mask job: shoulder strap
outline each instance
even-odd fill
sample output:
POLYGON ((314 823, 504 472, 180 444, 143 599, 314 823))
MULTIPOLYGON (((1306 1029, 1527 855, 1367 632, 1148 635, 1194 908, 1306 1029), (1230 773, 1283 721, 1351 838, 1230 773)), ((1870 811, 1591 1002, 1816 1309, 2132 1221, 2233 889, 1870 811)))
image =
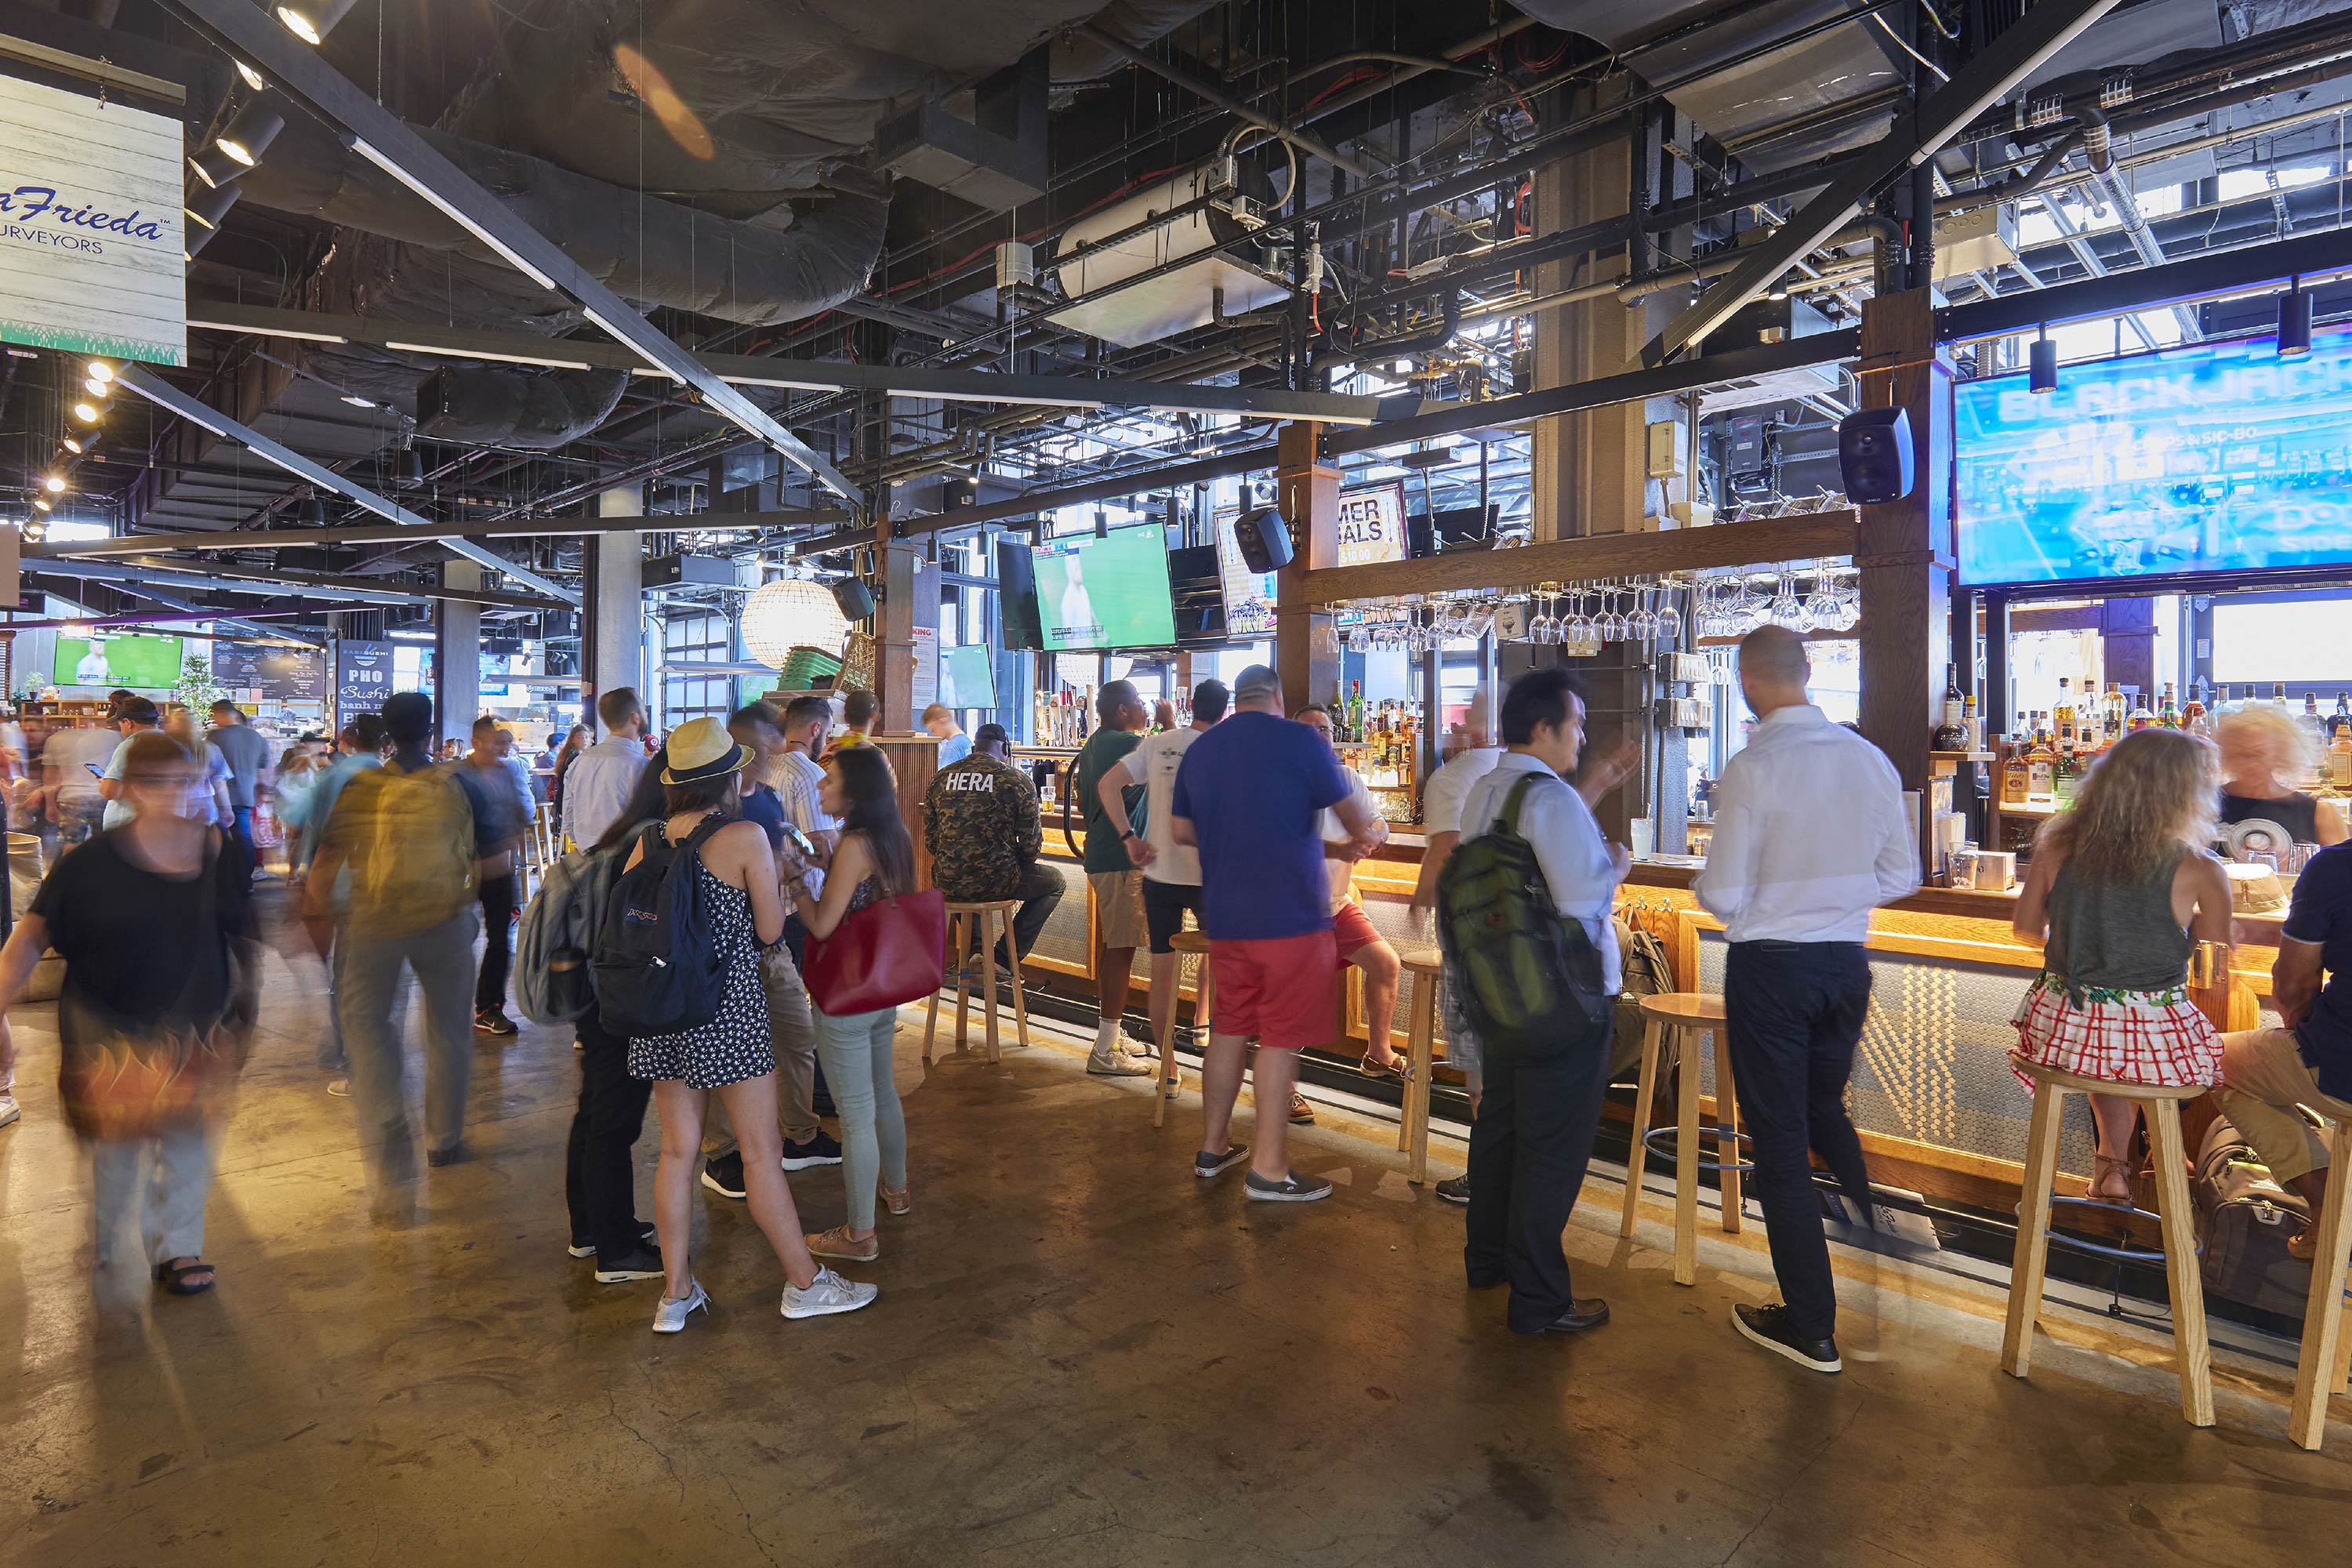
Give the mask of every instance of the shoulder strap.
POLYGON ((1495 824, 1514 834, 1517 834, 1519 817, 1525 798, 1531 787, 1545 775, 1536 773, 1528 773, 1522 775, 1512 786, 1501 812, 1495 819, 1495 824))
POLYGON ((698 854, 704 844, 718 831, 734 820, 716 814, 706 817, 685 843, 683 847, 698 854))

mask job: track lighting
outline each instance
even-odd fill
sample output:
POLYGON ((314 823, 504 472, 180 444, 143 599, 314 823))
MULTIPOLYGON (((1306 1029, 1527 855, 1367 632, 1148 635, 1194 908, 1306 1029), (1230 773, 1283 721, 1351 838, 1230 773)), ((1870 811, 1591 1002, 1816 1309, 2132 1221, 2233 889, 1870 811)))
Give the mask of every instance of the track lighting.
POLYGON ((189 159, 190 168, 206 187, 219 187, 231 184, 244 173, 247 165, 231 157, 218 146, 213 146, 189 159))
POLYGON ((184 205, 184 209, 193 222, 205 229, 217 229, 228 211, 241 197, 241 186, 232 183, 223 185, 199 188, 192 192, 184 205))
POLYGON ((2046 324, 2042 330, 2042 334, 2031 345, 2029 387, 2033 394, 2048 394, 2055 391, 2058 380, 2058 355, 2056 343, 2047 337, 2046 324))
POLYGON ((46 513, 52 510, 50 502, 44 498, 37 497, 32 504, 40 511, 46 513))
POLYGON ((305 42, 315 47, 353 9, 357 0, 291 0, 276 7, 276 14, 281 24, 305 42))
POLYGON ((96 377, 85 377, 84 385, 86 393, 92 400, 102 400, 110 395, 111 388, 108 383, 96 377))
POLYGON ((221 231, 217 228, 191 227, 184 232, 184 257, 186 261, 192 262, 221 231))
POLYGON ((2311 296, 2303 290, 2299 276, 2293 279, 2290 290, 2280 298, 2277 335, 2277 353, 2281 358, 2296 358, 2308 354, 2312 350, 2313 315, 2311 296))
POLYGON ((215 146, 236 163, 248 168, 256 166, 270 144, 285 127, 285 118, 261 99, 248 101, 236 113, 215 141, 215 146))
POLYGON ((249 89, 257 92, 264 90, 267 85, 266 80, 258 70, 241 59, 232 60, 236 72, 249 89))
POLYGON ((97 424, 101 416, 100 409, 89 401, 79 401, 72 405, 71 411, 75 417, 86 424, 97 424))
POLYGON ((86 363, 84 369, 87 376, 93 380, 102 383, 110 382, 114 377, 115 373, 113 367, 104 360, 94 359, 86 363))
POLYGON ((67 436, 63 441, 63 445, 68 451, 76 456, 84 455, 86 448, 82 442, 73 436, 67 436))
POLYGON ((412 487, 421 487, 425 482, 425 473, 421 456, 412 447, 402 451, 399 468, 400 481, 404 485, 412 487))

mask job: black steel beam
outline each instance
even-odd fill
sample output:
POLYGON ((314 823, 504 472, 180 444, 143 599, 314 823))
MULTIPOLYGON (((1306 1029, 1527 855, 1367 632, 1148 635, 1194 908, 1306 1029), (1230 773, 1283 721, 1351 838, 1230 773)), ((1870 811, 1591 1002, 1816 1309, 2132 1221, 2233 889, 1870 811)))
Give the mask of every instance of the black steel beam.
POLYGON ((1940 342, 1967 342, 2033 331, 2043 325, 2114 317, 2148 309, 2197 302, 2227 294, 2286 286, 2294 278, 2315 279, 2352 274, 2352 237, 2340 229, 2188 258, 2159 265, 1948 306, 1936 312, 1936 336, 1940 342))

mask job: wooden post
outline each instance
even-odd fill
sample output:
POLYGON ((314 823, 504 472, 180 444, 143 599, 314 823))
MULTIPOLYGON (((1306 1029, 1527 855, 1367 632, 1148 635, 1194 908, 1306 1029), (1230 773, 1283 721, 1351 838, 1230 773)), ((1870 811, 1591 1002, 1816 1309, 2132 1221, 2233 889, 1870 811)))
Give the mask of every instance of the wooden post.
POLYGON ((1340 472, 1321 459, 1316 447, 1320 426, 1297 420, 1280 427, 1277 458, 1280 510, 1294 532, 1294 562, 1277 576, 1276 667, 1282 682, 1286 711, 1328 702, 1338 692, 1339 657, 1330 612, 1307 603, 1302 573, 1336 567, 1339 563, 1337 521, 1340 472))
MULTIPOLYGON (((1910 494, 1895 501, 1858 505, 1856 563, 1861 586, 1861 729, 1894 763, 1904 789, 1927 795, 1930 787, 1929 744, 1948 639, 1949 584, 1953 570, 1951 521, 1953 432, 1952 365, 1937 349, 1930 292, 1924 289, 1879 295, 1865 302, 1862 330, 1859 406, 1898 405, 1907 410, 1914 445, 1915 481, 1910 494)), ((1941 866, 1928 836, 1933 814, 1922 805, 1920 853, 1923 872, 1932 877, 1941 866)))

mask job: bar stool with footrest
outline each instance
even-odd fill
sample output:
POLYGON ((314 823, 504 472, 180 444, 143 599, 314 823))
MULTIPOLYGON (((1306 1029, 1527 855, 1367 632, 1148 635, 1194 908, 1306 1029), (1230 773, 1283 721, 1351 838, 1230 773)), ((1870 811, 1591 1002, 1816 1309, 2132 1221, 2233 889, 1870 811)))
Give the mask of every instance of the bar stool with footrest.
POLYGON ((1443 973, 1443 956, 1436 948, 1410 948, 1398 950, 1402 970, 1413 977, 1413 991, 1409 1019, 1408 1051, 1411 1077, 1402 1087, 1398 1151, 1409 1153, 1408 1181, 1415 1185, 1424 1183, 1426 1175, 1437 996, 1443 973))
POLYGON ((2002 1369, 2022 1380, 2029 1372, 2035 1319, 2042 1301, 2053 1208, 2095 1208, 2116 1215, 2140 1213, 2093 1198, 2060 1198, 2053 1189, 2066 1093, 2111 1095, 2142 1103, 2146 1114, 2160 1213, 2151 1216, 2160 1223, 2162 1251, 2069 1239, 2068 1246, 2122 1262, 2154 1262, 2160 1257, 2166 1268, 2174 1323, 2175 1354, 2184 1418, 2194 1426, 2214 1424, 2208 1339, 2180 1116, 2180 1104, 2207 1093, 2205 1087, 2143 1085, 2084 1077, 2038 1064, 2011 1054, 2011 1065, 2035 1083, 2001 1361, 2002 1369))
POLYGON ((1704 1173, 1718 1176, 1723 1231, 1736 1235, 1741 1229, 1741 1174, 1755 1168, 1739 1158, 1739 1146, 1748 1136, 1737 1131, 1737 1103, 1729 1061, 1723 997, 1695 993, 1659 993, 1639 998, 1644 1030, 1620 1235, 1633 1237, 1647 1158, 1654 1142, 1671 1134, 1675 1138, 1675 1222, 1673 1274, 1677 1285, 1695 1285, 1698 1181, 1704 1173), (1713 1033, 1715 1044, 1716 1160, 1700 1159, 1699 1058, 1691 1044, 1702 1030, 1713 1033), (1676 1121, 1673 1128, 1650 1126, 1651 1110, 1659 1079, 1670 1064, 1679 1067, 1676 1121))
MULTIPOLYGON (((1197 1045, 1205 1052, 1213 992, 1208 938, 1199 930, 1181 930, 1171 938, 1171 947, 1179 957, 1178 984, 1181 991, 1181 964, 1183 954, 1199 957, 1195 983, 1194 1028, 1197 1045)), ((1153 1127, 1163 1126, 1167 1105, 1181 1089, 1181 1069, 1172 1049, 1177 1005, 1171 1002, 1166 1024, 1155 1042, 1160 1061, 1160 1082, 1154 1100, 1153 1127)))
MULTIPOLYGON (((996 948, 991 926, 1002 936, 1011 969, 1009 980, 1016 1019, 1016 1044, 1028 1047, 1025 996, 1021 981, 1021 955, 1012 931, 1012 919, 1019 905, 1016 900, 971 902, 946 902, 948 923, 948 954, 952 973, 955 1005, 955 1045, 958 1055, 965 1049, 970 988, 964 978, 967 957, 977 931, 984 988, 985 1030, 988 1064, 1000 1062, 996 948)), ((940 994, 935 991, 929 1002, 922 1059, 927 1067, 933 1061, 932 1043, 940 1011, 940 994)))
POLYGON ((2322 1447, 2330 1397, 2344 1392, 2352 1354, 2352 1338, 2343 1332, 2347 1255, 2352 1252, 2352 1102, 2315 1096, 2308 1106, 2332 1122, 2331 1155, 2316 1238, 2290 1425, 2290 1436, 2300 1447, 2315 1451, 2322 1447))

